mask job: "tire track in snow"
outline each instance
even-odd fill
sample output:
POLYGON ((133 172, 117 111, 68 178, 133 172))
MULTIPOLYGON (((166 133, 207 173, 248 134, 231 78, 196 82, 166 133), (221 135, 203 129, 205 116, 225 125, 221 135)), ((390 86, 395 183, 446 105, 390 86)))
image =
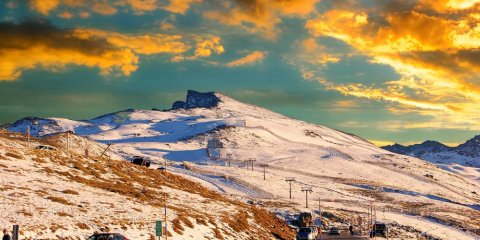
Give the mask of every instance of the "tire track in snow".
POLYGON ((258 198, 267 199, 272 198, 272 195, 254 189, 234 181, 225 178, 221 176, 211 177, 207 175, 197 172, 185 169, 175 168, 170 168, 169 170, 176 173, 183 174, 203 180, 213 185, 218 188, 221 192, 226 193, 228 188, 241 192, 252 198, 258 198))
POLYGON ((263 130, 271 134, 281 140, 292 143, 306 145, 314 148, 318 148, 327 152, 328 152, 330 156, 333 156, 341 158, 348 160, 352 160, 354 159, 350 155, 340 151, 337 149, 330 147, 325 147, 317 144, 302 142, 294 141, 279 135, 272 131, 262 126, 248 126, 245 128, 252 129, 258 129, 263 130))

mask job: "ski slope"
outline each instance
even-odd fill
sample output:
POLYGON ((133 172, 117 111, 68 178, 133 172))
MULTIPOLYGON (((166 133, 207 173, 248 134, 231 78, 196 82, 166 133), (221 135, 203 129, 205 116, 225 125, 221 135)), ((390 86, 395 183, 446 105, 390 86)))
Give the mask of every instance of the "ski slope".
POLYGON ((32 133, 39 136, 65 131, 70 131, 102 143, 112 143, 112 152, 128 159, 135 155, 146 156, 158 164, 166 160, 174 166, 186 161, 198 168, 243 180, 244 185, 206 174, 173 168, 175 172, 207 185, 225 194, 238 195, 254 198, 265 198, 265 193, 272 193, 277 201, 289 201, 285 177, 296 177, 294 207, 273 207, 274 211, 285 212, 301 209, 304 202, 300 188, 304 186, 313 188, 312 199, 324 198, 325 207, 333 211, 354 215, 366 211, 366 206, 371 202, 385 210, 383 221, 408 226, 442 239, 473 239, 477 237, 472 231, 480 227, 480 213, 478 207, 480 203, 480 187, 478 183, 451 172, 446 171, 428 162, 411 157, 394 154, 379 148, 359 137, 322 126, 287 117, 259 107, 239 102, 224 95, 215 93, 221 101, 217 107, 182 109, 166 111, 128 110, 105 115, 91 120, 79 121, 57 118, 29 120, 25 119, 10 126, 9 130, 24 132, 28 125, 33 129, 32 133), (225 147, 217 150, 224 161, 229 155, 235 164, 231 167, 225 167, 225 163, 209 159, 206 148, 209 139, 219 139, 225 147), (242 167, 247 159, 256 159, 255 171, 242 167), (267 172, 268 180, 263 180, 263 171, 258 164, 268 164, 267 172), (263 190, 246 187, 247 184, 263 190))

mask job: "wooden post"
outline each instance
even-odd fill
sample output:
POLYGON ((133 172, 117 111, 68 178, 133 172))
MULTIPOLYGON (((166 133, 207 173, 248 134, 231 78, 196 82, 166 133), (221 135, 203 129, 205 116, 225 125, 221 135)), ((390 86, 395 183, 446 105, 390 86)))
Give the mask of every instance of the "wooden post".
POLYGON ((29 149, 31 145, 30 144, 30 126, 27 126, 27 146, 29 149))
POLYGON ((19 225, 13 225, 12 240, 19 240, 19 225))
POLYGON ((322 233, 322 229, 323 225, 322 220, 321 202, 320 196, 318 200, 319 208, 319 218, 320 226, 319 228, 320 240, 323 240, 322 233))
POLYGON ((67 151, 68 155, 70 151, 69 152, 70 144, 70 138, 69 140, 70 136, 70 133, 69 135, 70 131, 67 131, 67 151))
POLYGON ((164 214, 165 228, 165 240, 168 240, 168 236, 167 223, 167 197, 165 192, 164 195, 164 212, 165 216, 164 214))

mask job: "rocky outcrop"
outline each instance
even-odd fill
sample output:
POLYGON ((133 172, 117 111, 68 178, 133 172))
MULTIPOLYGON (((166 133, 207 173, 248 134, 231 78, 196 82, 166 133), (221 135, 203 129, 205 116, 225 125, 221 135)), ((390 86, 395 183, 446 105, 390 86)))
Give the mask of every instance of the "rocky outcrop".
POLYGON ((186 105, 184 101, 175 101, 172 106, 173 111, 174 110, 177 109, 181 109, 185 108, 186 105))
POLYGON ((186 100, 185 102, 181 101, 177 101, 173 103, 172 108, 173 109, 178 109, 185 108, 183 109, 200 108, 212 108, 217 107, 219 102, 221 102, 221 100, 216 96, 215 92, 209 92, 203 93, 191 90, 188 90, 186 100))

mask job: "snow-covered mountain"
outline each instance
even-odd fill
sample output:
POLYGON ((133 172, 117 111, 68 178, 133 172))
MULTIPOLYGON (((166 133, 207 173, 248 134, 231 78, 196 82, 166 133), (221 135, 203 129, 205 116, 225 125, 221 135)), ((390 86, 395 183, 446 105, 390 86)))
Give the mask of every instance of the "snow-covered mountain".
MULTIPOLYGON (((34 136, 46 136, 60 132, 69 131, 101 143, 112 143, 111 149, 114 153, 127 158, 137 155, 145 156, 160 164, 167 160, 171 171, 193 180, 219 193, 246 198, 263 198, 276 202, 270 206, 271 210, 286 217, 291 216, 300 211, 314 211, 319 205, 310 204, 309 209, 303 208, 306 194, 300 191, 302 187, 311 187, 313 191, 308 197, 316 202, 321 199, 322 209, 343 217, 337 224, 347 224, 365 213, 373 201, 377 210, 377 220, 387 222, 395 231, 398 237, 416 238, 422 233, 442 239, 475 239, 475 232, 480 226, 480 186, 478 182, 444 170, 431 163, 413 157, 396 154, 380 148, 357 136, 284 116, 266 109, 237 101, 220 93, 200 93, 189 90, 186 101, 176 101, 171 110, 127 110, 104 115, 90 120, 76 121, 60 118, 24 118, 8 126, 7 130, 25 133, 28 126, 34 136), (292 189, 293 200, 289 200, 289 186, 284 177, 295 177, 292 189), (254 170, 248 170, 246 160, 255 161, 254 170), (265 178, 260 164, 267 164, 265 178)), ((443 148, 439 145, 431 144, 432 149, 443 148)))
POLYGON ((480 135, 478 135, 467 141, 466 142, 455 147, 450 147, 438 142, 429 140, 422 143, 406 146, 397 144, 381 147, 384 149, 396 153, 416 157, 430 162, 446 170, 460 174, 468 178, 480 181, 480 135))
POLYGON ((382 148, 392 152, 416 157, 436 163, 444 163, 449 162, 456 163, 468 166, 480 166, 480 135, 478 135, 467 141, 466 142, 455 147, 450 147, 438 142, 429 140, 419 144, 405 146, 398 144, 391 145, 382 147, 382 148))

